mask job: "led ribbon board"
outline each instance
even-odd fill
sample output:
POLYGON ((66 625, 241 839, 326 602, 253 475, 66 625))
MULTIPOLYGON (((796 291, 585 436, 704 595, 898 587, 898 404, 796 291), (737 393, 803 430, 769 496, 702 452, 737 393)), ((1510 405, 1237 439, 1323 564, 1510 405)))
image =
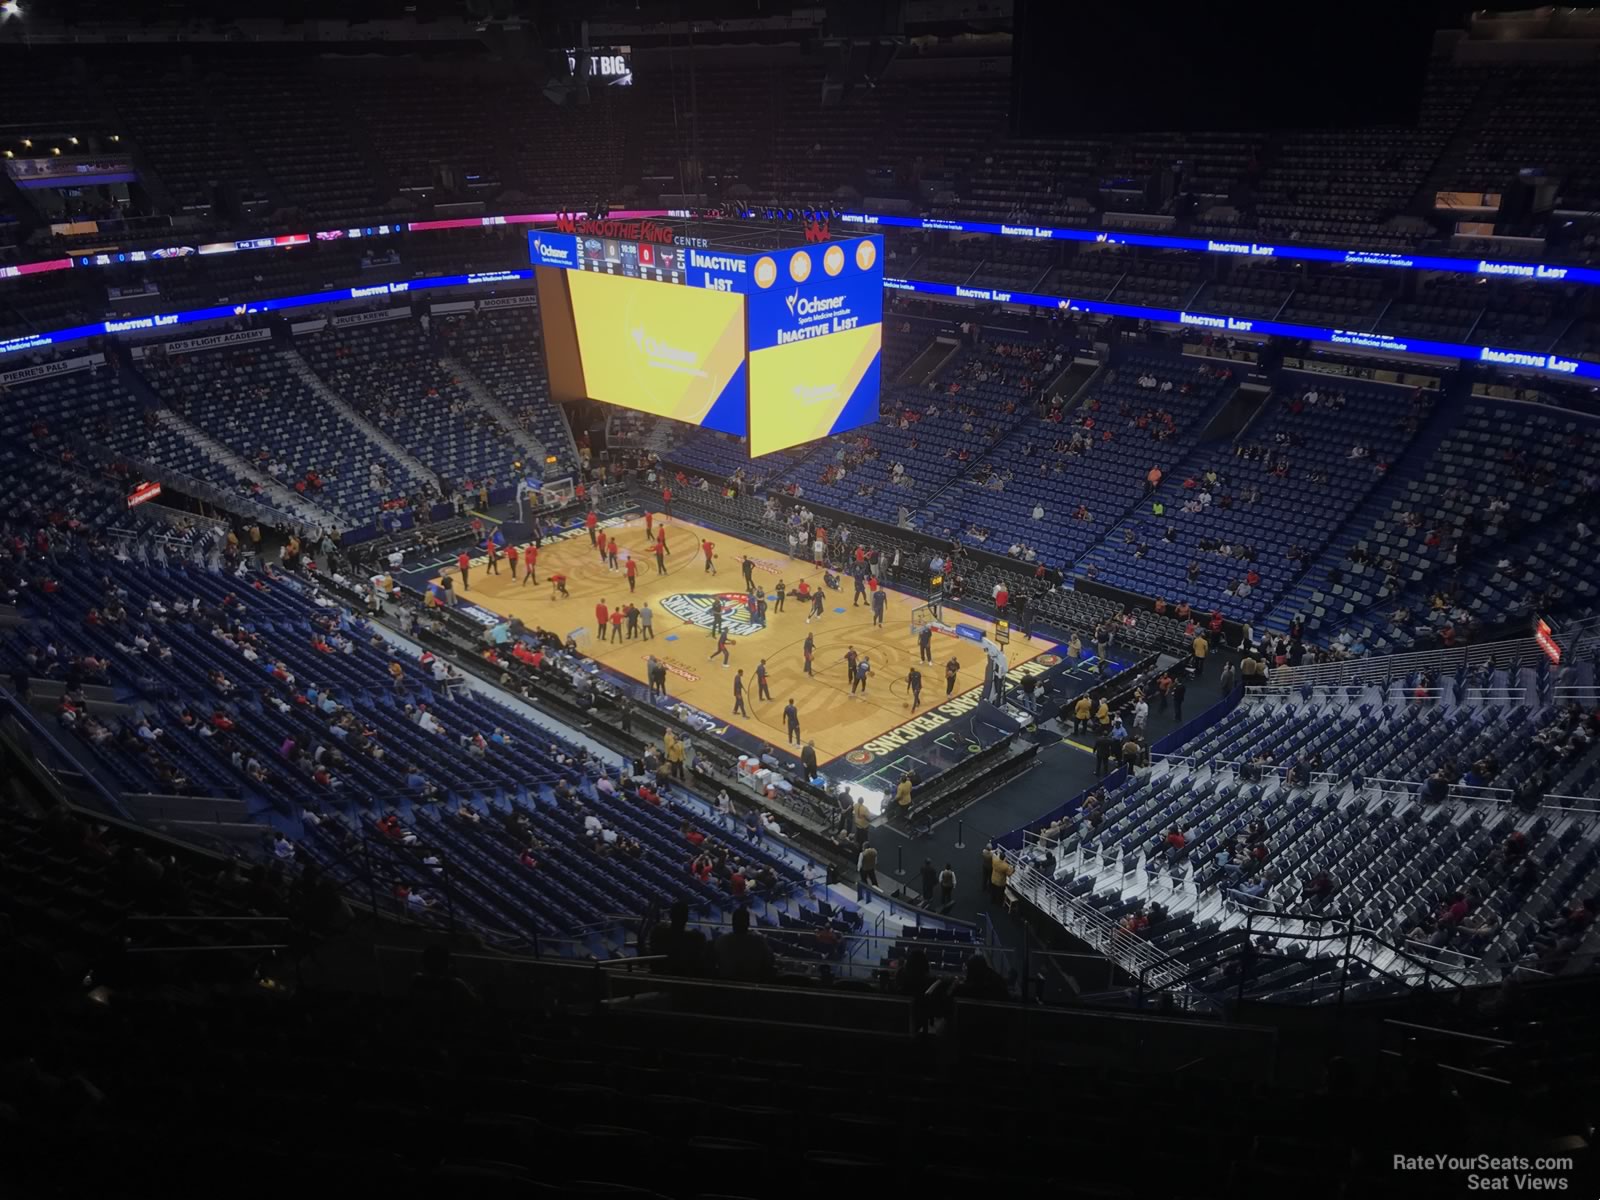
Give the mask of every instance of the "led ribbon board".
POLYGON ((840 221, 862 228, 891 228, 985 234, 996 236, 1176 250, 1258 259, 1276 259, 1443 272, 1493 278, 1507 278, 1600 286, 1600 269, 1550 264, 1536 264, 1384 251, 1270 244, 1250 240, 1185 238, 1164 235, 1063 228, 1034 225, 856 213, 841 214, 840 221))

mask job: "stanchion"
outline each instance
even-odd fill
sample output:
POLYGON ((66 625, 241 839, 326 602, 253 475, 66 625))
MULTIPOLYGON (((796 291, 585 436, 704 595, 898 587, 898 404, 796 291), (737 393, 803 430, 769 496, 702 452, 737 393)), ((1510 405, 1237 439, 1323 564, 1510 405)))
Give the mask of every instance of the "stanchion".
POLYGON ((897 862, 894 873, 898 876, 902 877, 906 874, 903 862, 903 853, 904 847, 902 845, 897 847, 897 862))
POLYGON ((957 837, 954 843, 956 849, 965 849, 964 836, 964 821, 958 819, 958 826, 957 837))

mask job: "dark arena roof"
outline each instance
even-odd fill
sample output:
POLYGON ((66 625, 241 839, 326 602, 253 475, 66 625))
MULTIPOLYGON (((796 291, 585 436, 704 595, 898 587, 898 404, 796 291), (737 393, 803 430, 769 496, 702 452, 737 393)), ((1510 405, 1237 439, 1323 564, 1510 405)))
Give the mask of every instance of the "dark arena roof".
POLYGON ((471 1194, 765 1197, 824 1187, 1100 1196, 1592 1194, 1600 836, 1600 16, 1586 9, 1252 4, 1185 10, 984 0, 817 4, 519 2, 135 6, 15 0, 0 6, 0 970, 11 1005, 0 1056, 5 1196, 101 1196, 282 1181, 471 1194))

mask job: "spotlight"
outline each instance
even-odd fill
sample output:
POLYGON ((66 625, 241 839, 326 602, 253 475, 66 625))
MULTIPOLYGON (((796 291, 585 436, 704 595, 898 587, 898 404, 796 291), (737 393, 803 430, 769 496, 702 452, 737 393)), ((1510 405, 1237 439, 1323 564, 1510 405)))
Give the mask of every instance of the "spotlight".
POLYGON ((21 143, 24 148, 31 149, 33 148, 33 143, 31 139, 23 138, 21 143))
POLYGON ((0 4, 0 19, 8 19, 14 17, 21 17, 23 13, 22 5, 17 0, 7 0, 0 4))

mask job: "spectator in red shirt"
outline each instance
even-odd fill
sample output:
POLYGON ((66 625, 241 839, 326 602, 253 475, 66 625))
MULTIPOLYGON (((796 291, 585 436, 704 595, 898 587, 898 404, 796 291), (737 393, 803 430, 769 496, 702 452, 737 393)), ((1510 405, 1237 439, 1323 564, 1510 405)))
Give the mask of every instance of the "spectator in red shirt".
POLYGON ((706 839, 706 834, 694 829, 686 822, 681 825, 680 830, 685 839, 693 845, 697 847, 704 843, 706 839))

